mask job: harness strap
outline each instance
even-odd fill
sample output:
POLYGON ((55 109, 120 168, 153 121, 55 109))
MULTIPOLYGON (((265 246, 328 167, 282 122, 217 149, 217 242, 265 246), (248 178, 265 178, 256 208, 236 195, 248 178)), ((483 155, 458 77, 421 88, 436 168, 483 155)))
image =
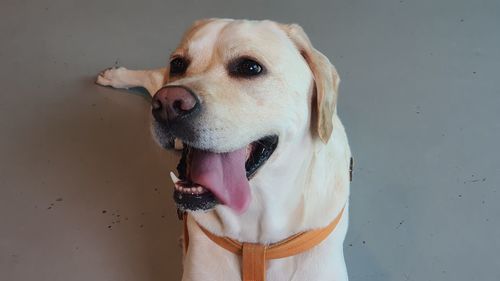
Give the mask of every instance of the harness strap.
MULTIPOLYGON (((332 222, 327 226, 323 228, 299 233, 279 242, 273 244, 267 245, 251 243, 243 243, 227 237, 219 237, 210 232, 198 224, 200 228, 208 238, 221 247, 237 255, 242 256, 242 281, 265 281, 266 265, 266 260, 283 258, 296 255, 306 251, 316 246, 326 239, 333 231, 339 223, 345 209, 345 205, 332 222)), ((187 227, 187 214, 184 214, 184 251, 187 251, 189 244, 189 235, 187 227)))
POLYGON ((242 280, 247 281, 265 281, 266 265, 266 247, 260 244, 248 243, 242 243, 242 280))

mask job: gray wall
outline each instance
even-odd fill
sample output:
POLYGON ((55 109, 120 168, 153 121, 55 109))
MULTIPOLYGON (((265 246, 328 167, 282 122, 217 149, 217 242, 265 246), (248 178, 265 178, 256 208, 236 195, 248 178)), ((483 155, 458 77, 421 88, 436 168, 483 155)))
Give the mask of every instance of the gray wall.
POLYGON ((150 1, 33 1, 3 0, 0 5, 0 237, 0 281, 177 280, 180 275, 180 251, 176 244, 181 225, 176 220, 167 172, 174 168, 175 156, 156 147, 149 134, 148 100, 143 96, 96 86, 92 82, 97 71, 116 63, 137 69, 163 66, 184 29, 195 19, 209 17, 256 18, 301 23, 317 47, 330 57, 339 70, 342 78, 339 112, 347 128, 357 163, 351 197, 351 224, 345 247, 351 280, 469 280, 487 281, 500 280, 500 190, 500 152, 500 110, 500 1, 417 1, 401 0, 327 1, 312 4, 308 1, 246 1, 239 3, 235 1, 150 1))

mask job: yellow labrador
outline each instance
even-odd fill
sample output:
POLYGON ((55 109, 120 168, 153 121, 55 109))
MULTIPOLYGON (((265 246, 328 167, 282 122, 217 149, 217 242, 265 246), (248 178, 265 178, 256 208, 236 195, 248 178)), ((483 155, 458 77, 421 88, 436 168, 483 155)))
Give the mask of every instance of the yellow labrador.
POLYGON ((344 128, 336 113, 337 89, 340 81, 336 70, 326 57, 315 49, 300 26, 279 24, 271 21, 257 21, 222 19, 209 19, 196 22, 186 33, 177 49, 171 54, 170 65, 163 69, 137 71, 119 68, 105 70, 97 78, 98 84, 120 88, 145 87, 152 95, 153 132, 159 144, 166 148, 172 148, 181 142, 184 147, 177 174, 172 176, 175 185, 174 198, 179 210, 188 213, 189 248, 184 257, 183 280, 241 280, 241 262, 239 257, 217 245, 204 234, 202 228, 218 236, 250 243, 269 244, 281 241, 298 233, 325 227, 341 213, 340 222, 329 236, 318 245, 299 255, 267 261, 266 280, 348 280, 343 254, 343 245, 348 223, 347 203, 349 194, 349 174, 351 154, 344 128))

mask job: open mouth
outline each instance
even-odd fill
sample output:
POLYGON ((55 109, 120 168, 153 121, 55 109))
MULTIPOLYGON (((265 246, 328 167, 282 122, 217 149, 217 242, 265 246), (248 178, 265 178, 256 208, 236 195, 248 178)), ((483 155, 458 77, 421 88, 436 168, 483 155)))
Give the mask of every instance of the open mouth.
POLYGON ((171 176, 175 186, 174 197, 177 207, 181 211, 209 210, 213 208, 218 204, 223 204, 228 206, 237 212, 242 213, 247 207, 250 201, 250 190, 249 181, 270 157, 276 148, 278 143, 278 136, 268 136, 253 142, 245 147, 232 152, 218 153, 200 150, 185 144, 182 152, 182 156, 177 166, 178 177, 171 173, 171 176))

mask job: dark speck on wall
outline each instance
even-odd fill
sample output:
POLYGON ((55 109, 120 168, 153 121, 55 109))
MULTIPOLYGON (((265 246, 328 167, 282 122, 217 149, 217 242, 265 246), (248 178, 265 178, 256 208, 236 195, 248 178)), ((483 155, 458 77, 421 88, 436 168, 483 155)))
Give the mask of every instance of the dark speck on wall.
POLYGON ((108 212, 106 210, 102 210, 102 214, 104 214, 108 212))
POLYGON ((396 228, 397 229, 398 229, 404 224, 405 220, 401 220, 396 228))
POLYGON ((63 201, 63 198, 57 198, 56 201, 59 202, 63 201))

